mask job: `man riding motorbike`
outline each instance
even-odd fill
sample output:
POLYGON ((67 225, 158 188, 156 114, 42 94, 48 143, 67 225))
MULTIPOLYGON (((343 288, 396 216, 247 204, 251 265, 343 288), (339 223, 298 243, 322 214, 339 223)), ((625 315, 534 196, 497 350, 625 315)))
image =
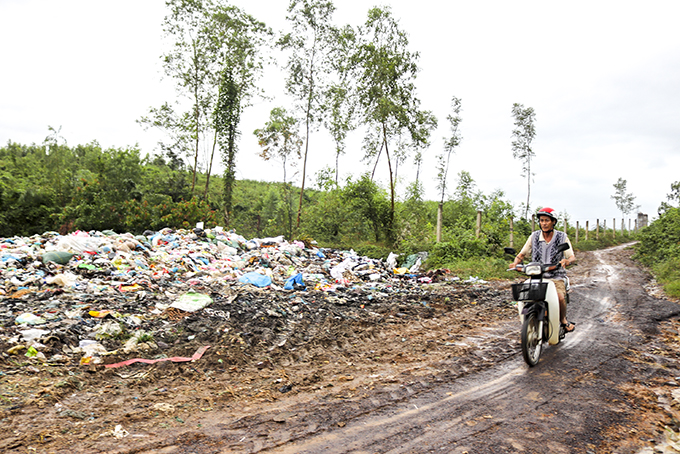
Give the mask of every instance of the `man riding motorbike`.
POLYGON ((537 214, 541 230, 531 233, 524 246, 510 265, 512 270, 528 256, 535 262, 548 263, 560 263, 561 267, 554 271, 546 273, 545 276, 554 282, 558 295, 560 311, 560 321, 566 332, 574 332, 575 324, 567 320, 566 289, 567 278, 566 273, 566 266, 573 264, 576 260, 571 244, 565 232, 554 230, 557 220, 555 210, 545 206, 537 214), (563 252, 557 252, 557 246, 565 242, 569 244, 569 249, 563 252))

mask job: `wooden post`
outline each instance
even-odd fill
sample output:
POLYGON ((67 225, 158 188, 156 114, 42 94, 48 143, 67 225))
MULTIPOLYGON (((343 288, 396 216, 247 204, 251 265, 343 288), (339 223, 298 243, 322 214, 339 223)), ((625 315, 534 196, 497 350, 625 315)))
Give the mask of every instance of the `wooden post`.
POLYGON ((613 224, 612 228, 613 232, 613 237, 615 240, 616 236, 616 220, 617 219, 613 218, 613 224))
POLYGON ((599 219, 597 219, 596 224, 596 240, 599 240, 599 231, 600 233, 599 219))
POLYGON ((589 222, 587 219, 586 223, 585 236, 586 241, 590 240, 589 239, 589 222))
POLYGON ((579 221, 576 221, 576 230, 575 239, 575 243, 578 244, 579 240, 579 221))
POLYGON ((514 222, 512 216, 509 220, 510 234, 510 241, 509 241, 511 249, 512 248, 514 248, 514 222))
POLYGON ((477 211, 477 219, 476 234, 476 238, 480 238, 479 237, 481 233, 481 221, 482 213, 481 211, 477 211))
POLYGON ((536 230, 535 225, 535 214, 532 214, 531 228, 532 232, 536 230))
POLYGON ((621 227, 621 233, 624 234, 625 232, 625 220, 626 219, 622 218, 621 227))

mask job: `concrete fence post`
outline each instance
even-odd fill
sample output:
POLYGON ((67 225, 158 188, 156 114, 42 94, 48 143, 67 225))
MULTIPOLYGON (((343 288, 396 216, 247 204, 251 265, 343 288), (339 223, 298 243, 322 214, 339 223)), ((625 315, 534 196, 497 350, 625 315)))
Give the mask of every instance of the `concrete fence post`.
POLYGON ((514 222, 512 216, 509 220, 510 234, 510 241, 509 241, 511 249, 512 248, 514 248, 514 222))

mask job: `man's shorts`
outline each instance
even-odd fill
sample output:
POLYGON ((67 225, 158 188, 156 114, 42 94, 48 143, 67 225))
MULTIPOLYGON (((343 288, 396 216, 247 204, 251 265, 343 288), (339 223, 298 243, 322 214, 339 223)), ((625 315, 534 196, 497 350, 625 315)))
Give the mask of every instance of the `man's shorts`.
POLYGON ((565 299, 566 297, 566 290, 565 283, 563 279, 551 279, 551 281, 555 283, 556 290, 561 299, 565 299))

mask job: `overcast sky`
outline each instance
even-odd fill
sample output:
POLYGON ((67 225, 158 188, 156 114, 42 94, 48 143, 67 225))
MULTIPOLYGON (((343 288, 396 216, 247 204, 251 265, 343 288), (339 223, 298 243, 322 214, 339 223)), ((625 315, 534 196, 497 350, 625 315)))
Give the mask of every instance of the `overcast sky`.
MULTIPOLYGON (((485 195, 500 188, 517 207, 527 199, 527 181, 521 174, 521 162, 511 157, 512 105, 517 102, 536 111, 532 192, 531 207, 549 205, 579 222, 621 218, 611 197, 618 177, 625 179, 641 210, 652 218, 674 182, 680 180, 680 34, 677 29, 680 5, 676 0, 654 1, 471 1, 398 0, 374 4, 388 5, 410 38, 411 49, 420 53, 417 93, 424 109, 431 110, 440 122, 425 153, 422 172, 427 199, 437 200, 435 156, 443 151, 443 137, 449 135, 447 120, 452 95, 462 99, 462 141, 451 161, 449 186, 454 189, 458 172, 467 170, 485 195)), ((0 0, 0 143, 40 144, 48 134, 48 125, 59 129, 70 146, 97 141, 105 148, 139 145, 142 153, 154 153, 160 133, 145 130, 135 122, 153 108, 176 99, 172 82, 163 79, 160 57, 170 44, 162 39, 161 23, 167 9, 163 0, 58 0, 0 0)), ((244 113, 237 167, 238 178, 282 180, 281 165, 257 158, 258 147, 252 131, 264 124, 272 107, 289 105, 283 91, 283 69, 270 68, 263 84, 273 102, 258 101, 244 113)), ((287 2, 283 0, 231 1, 276 30, 284 29, 287 2)), ((324 130, 311 135, 307 185, 312 185, 314 172, 334 162, 333 145, 324 130)), ((363 24, 370 1, 336 0, 335 24, 363 24)), ((373 167, 361 161, 361 135, 357 132, 348 141, 347 154, 340 166, 341 175, 357 175, 373 167)), ((416 177, 412 161, 399 168, 401 190, 416 177)), ((380 178, 387 183, 384 161, 380 178)))

